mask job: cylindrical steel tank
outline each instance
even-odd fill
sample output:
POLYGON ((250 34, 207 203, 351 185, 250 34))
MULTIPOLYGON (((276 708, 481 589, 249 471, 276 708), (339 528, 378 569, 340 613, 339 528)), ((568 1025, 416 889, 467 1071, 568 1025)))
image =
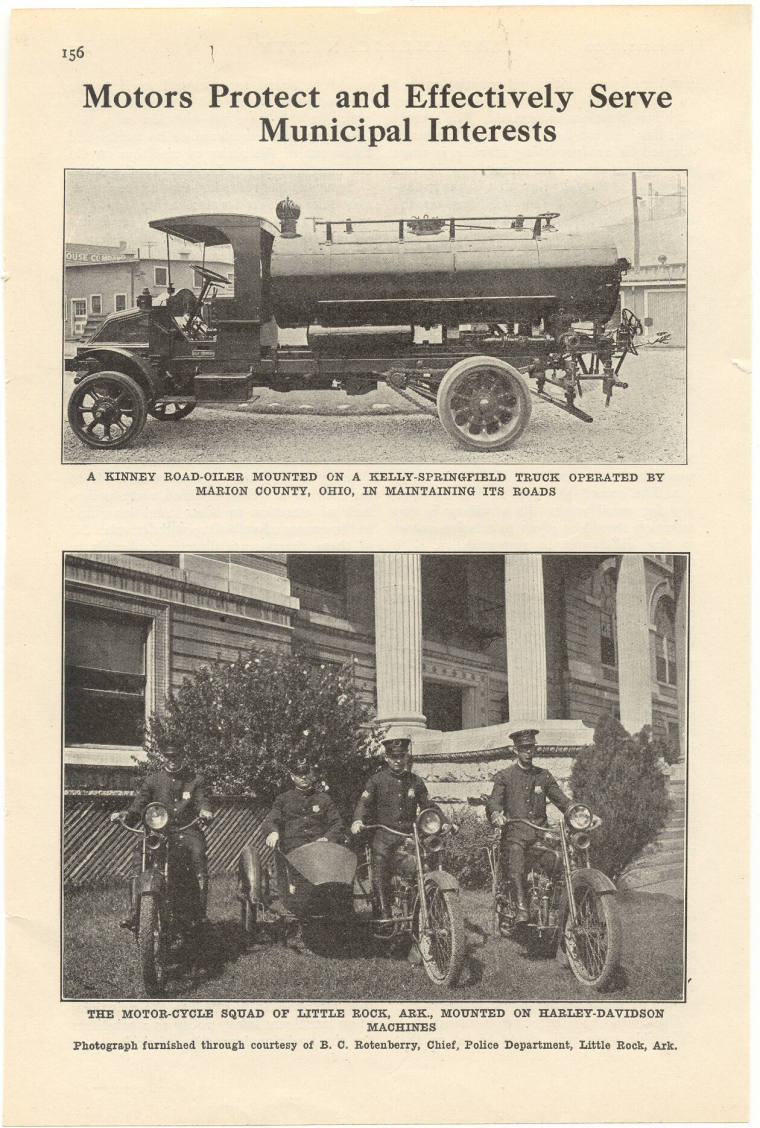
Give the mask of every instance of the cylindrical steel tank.
POLYGON ((395 242, 332 242, 276 240, 271 262, 273 308, 279 327, 305 326, 316 323, 326 326, 459 324, 477 322, 511 322, 549 316, 561 307, 573 320, 608 319, 615 310, 621 275, 620 259, 614 246, 602 238, 550 234, 538 239, 516 232, 510 237, 479 239, 413 238, 395 242))

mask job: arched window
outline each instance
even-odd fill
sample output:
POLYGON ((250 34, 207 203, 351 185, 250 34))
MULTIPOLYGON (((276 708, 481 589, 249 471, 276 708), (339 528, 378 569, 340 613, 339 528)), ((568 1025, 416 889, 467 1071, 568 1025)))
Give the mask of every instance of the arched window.
POLYGON ((675 606, 671 596, 664 595, 658 601, 654 616, 655 636, 656 674, 659 682, 671 685, 677 685, 676 653, 675 648, 675 606))
POLYGON ((602 665, 615 668, 617 664, 616 631, 616 577, 614 571, 610 568, 606 568, 602 573, 600 579, 600 657, 602 665))

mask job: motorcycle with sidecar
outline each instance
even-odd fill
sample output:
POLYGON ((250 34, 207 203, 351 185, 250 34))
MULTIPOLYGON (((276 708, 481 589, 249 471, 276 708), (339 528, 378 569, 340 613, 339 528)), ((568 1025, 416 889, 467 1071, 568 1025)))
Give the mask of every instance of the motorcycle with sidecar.
MULTIPOLYGON (((382 917, 375 893, 371 848, 366 841, 359 844, 356 852, 338 844, 322 841, 307 843, 285 854, 275 848, 273 855, 276 885, 275 896, 270 873, 255 843, 244 847, 238 863, 237 895, 242 929, 249 938, 268 925, 289 920, 300 922, 306 946, 324 948, 331 937, 337 942, 356 928, 365 928, 374 941, 390 951, 408 947, 416 961, 421 963, 430 981, 440 986, 455 986, 461 972, 466 953, 464 922, 457 880, 441 867, 441 852, 446 834, 452 831, 437 811, 429 808, 420 812, 409 833, 382 827, 399 838, 393 861, 390 917, 382 917)), ((364 829, 379 829, 379 823, 364 829)))

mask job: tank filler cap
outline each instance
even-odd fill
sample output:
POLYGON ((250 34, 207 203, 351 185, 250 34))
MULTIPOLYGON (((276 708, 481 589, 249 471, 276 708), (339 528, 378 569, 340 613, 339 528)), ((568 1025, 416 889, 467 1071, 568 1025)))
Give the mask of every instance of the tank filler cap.
POLYGON ((278 203, 275 210, 277 217, 280 222, 280 233, 282 238, 295 238, 300 237, 297 231, 297 222, 301 213, 300 207, 288 197, 278 203))

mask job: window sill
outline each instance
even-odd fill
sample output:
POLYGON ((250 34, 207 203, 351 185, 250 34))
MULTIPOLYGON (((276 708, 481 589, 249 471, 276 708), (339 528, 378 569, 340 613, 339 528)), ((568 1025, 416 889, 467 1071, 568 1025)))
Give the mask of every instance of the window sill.
POLYGON ((134 767, 135 761, 144 762, 146 758, 145 749, 141 747, 96 745, 75 745, 66 747, 64 753, 65 763, 104 767, 134 767))

